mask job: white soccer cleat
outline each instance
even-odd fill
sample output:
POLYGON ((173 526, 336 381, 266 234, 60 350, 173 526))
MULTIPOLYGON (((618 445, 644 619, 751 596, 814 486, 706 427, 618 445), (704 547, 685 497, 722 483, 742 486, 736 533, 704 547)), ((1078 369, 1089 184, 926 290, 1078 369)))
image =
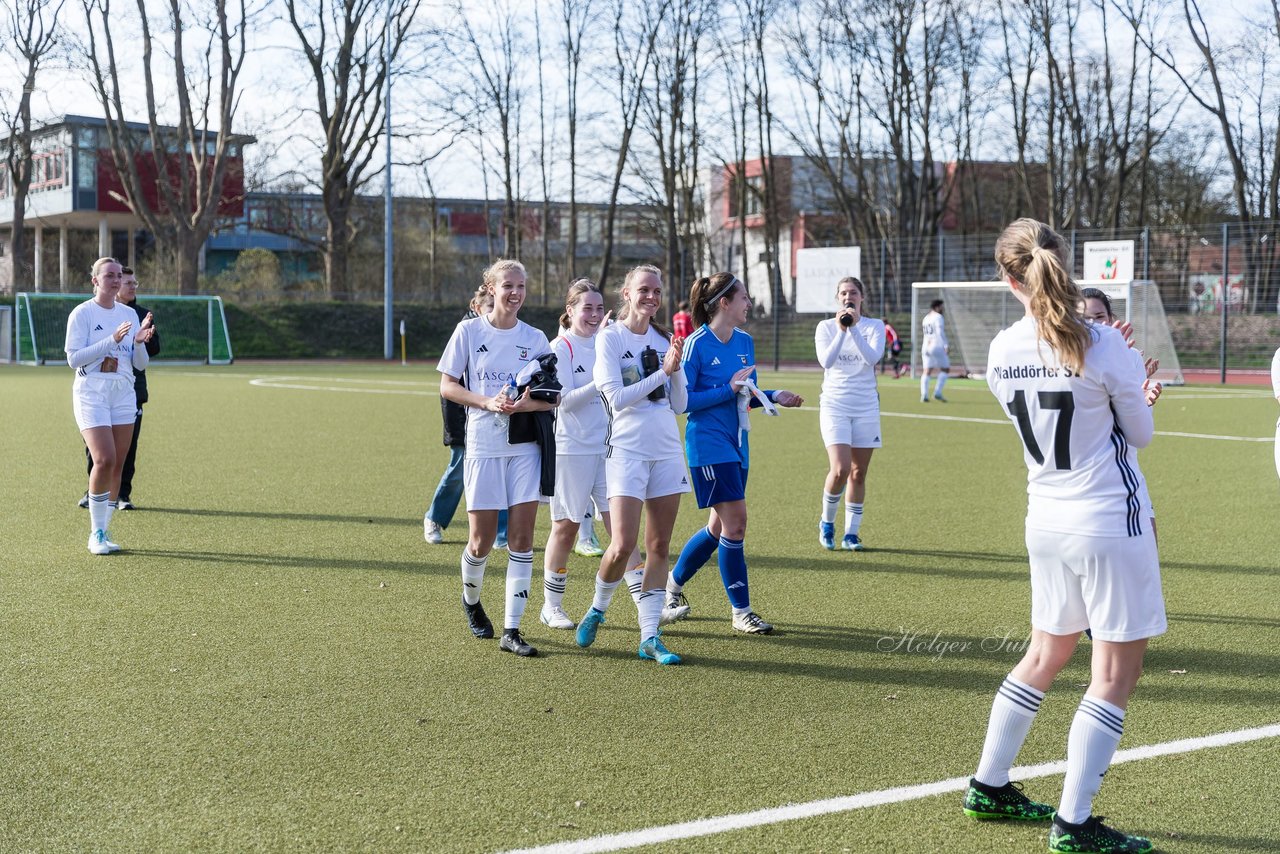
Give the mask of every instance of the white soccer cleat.
POLYGON ((442 531, 441 527, 428 516, 424 516, 424 541, 430 544, 441 544, 443 539, 442 531))
POLYGON ((88 548, 89 552, 95 555, 105 555, 113 553, 112 544, 107 539, 105 531, 100 529, 93 532, 90 536, 88 542, 88 548))
POLYGON ((665 604, 659 618, 659 626, 670 625, 685 618, 691 612, 691 606, 683 593, 675 594, 667 592, 665 604))
POLYGON ((750 634, 769 634, 773 632, 774 626, 766 622, 753 611, 733 616, 733 629, 750 634))
POLYGON ((575 629, 577 624, 570 618, 561 606, 554 606, 549 608, 544 606, 540 613, 540 621, 545 625, 551 628, 569 630, 575 629))
POLYGON ((122 547, 110 539, 109 531, 103 531, 105 542, 111 553, 122 551, 122 547))

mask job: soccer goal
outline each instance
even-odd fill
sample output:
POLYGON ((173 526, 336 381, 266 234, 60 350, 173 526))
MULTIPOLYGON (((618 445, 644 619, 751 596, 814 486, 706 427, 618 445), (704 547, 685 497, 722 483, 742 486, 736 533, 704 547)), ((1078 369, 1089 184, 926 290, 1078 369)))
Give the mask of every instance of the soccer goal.
MULTIPOLYGON (((219 296, 181 296, 148 294, 142 302, 152 313, 162 341, 161 353, 153 361, 174 364, 229 364, 233 359, 223 304, 219 296)), ((73 308, 93 295, 87 294, 23 293, 16 294, 14 331, 15 361, 25 364, 66 363, 65 344, 67 319, 73 308)))
MULTIPOLYGON (((1025 310, 1003 282, 914 282, 912 286, 912 335, 911 376, 917 377, 922 368, 919 345, 920 325, 933 300, 943 299, 952 375, 984 376, 990 343, 998 332, 1024 316, 1025 310)), ((1114 315, 1133 324, 1135 346, 1148 357, 1159 359, 1160 365, 1155 378, 1166 384, 1179 385, 1185 383, 1157 284, 1151 281, 1135 280, 1127 283, 1079 281, 1080 287, 1096 287, 1111 297, 1114 315)))

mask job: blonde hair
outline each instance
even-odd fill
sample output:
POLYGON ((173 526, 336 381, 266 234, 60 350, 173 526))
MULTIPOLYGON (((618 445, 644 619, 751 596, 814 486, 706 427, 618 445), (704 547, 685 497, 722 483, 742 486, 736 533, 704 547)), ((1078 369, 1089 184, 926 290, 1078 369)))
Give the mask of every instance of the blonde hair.
POLYGON ((483 288, 496 287, 505 272, 515 270, 525 277, 526 281, 528 277, 526 269, 522 263, 516 260, 502 259, 496 261, 483 272, 483 288))
POLYGON ((1081 290, 1070 277, 1064 239, 1045 224, 1030 218, 1021 218, 1007 226, 995 243, 995 257, 1001 277, 1009 276, 1021 285, 1030 298, 1030 312, 1037 322, 1038 337, 1048 344, 1062 366, 1082 375, 1086 351, 1092 342, 1092 334, 1078 307, 1082 299, 1081 290))
POLYGON ((720 300, 733 297, 741 283, 731 272, 718 272, 709 277, 703 277, 695 281, 690 292, 691 311, 694 327, 700 327, 710 322, 718 311, 720 300))
POLYGON ((559 323, 562 328, 569 329, 571 325, 568 309, 580 302, 584 294, 590 292, 601 294, 601 290, 598 285, 586 278, 578 278, 571 283, 567 292, 565 304, 566 309, 560 316, 559 323))
POLYGON ((490 291, 488 285, 482 284, 476 291, 469 303, 469 308, 478 315, 484 313, 488 308, 492 306, 494 299, 493 295, 490 291))
MULTIPOLYGON (((661 284, 662 278, 662 272, 658 267, 648 264, 642 264, 633 268, 625 275, 623 288, 628 288, 634 280, 643 275, 651 274, 658 278, 661 284)), ((630 305, 624 297, 617 314, 616 320, 621 322, 629 315, 630 305)), ((651 319, 650 325, 669 341, 672 337, 672 333, 651 319)))
POLYGON ((96 260, 93 264, 91 270, 91 277, 95 279, 100 275, 102 268, 109 264, 121 264, 115 257, 105 256, 96 260))

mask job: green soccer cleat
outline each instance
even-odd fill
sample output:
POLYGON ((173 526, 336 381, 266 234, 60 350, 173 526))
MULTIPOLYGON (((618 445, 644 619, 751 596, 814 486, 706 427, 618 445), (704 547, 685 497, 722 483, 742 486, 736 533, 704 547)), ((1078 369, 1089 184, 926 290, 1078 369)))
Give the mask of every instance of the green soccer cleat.
POLYGON ((1049 835, 1049 850, 1066 854, 1146 854, 1154 849, 1152 842, 1147 838, 1123 833, 1103 824, 1103 816, 1091 816, 1083 822, 1074 825, 1055 816, 1049 835))
POLYGON ((1008 819, 1030 821, 1039 821, 1052 819, 1056 810, 1050 805, 1032 801, 1023 793, 1021 784, 1010 782, 1001 787, 992 787, 971 778, 963 801, 963 810, 966 815, 979 820, 989 820, 1008 819))

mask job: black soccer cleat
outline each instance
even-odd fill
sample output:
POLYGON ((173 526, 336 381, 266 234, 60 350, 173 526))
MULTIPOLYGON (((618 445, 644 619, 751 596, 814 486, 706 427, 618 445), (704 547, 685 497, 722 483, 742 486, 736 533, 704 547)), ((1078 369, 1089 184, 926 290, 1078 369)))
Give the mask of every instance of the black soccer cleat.
POLYGON ((494 637, 494 630, 493 625, 479 602, 474 605, 467 604, 464 597, 461 604, 468 620, 470 630, 476 638, 486 639, 494 637))
POLYGON ((979 820, 1008 819, 1030 821, 1040 821, 1052 819, 1055 811, 1052 806, 1031 800, 1023 793, 1021 784, 1011 782, 999 787, 988 786, 971 777, 963 802, 963 810, 966 815, 979 820))
POLYGON ((535 657, 538 650, 524 640, 518 629, 506 629, 500 640, 500 649, 511 652, 522 657, 535 657))
POLYGON ((1083 822, 1074 825, 1055 816, 1049 835, 1049 850, 1069 854, 1146 854, 1154 849, 1152 842, 1147 838, 1123 833, 1103 824, 1103 816, 1091 816, 1083 822))

